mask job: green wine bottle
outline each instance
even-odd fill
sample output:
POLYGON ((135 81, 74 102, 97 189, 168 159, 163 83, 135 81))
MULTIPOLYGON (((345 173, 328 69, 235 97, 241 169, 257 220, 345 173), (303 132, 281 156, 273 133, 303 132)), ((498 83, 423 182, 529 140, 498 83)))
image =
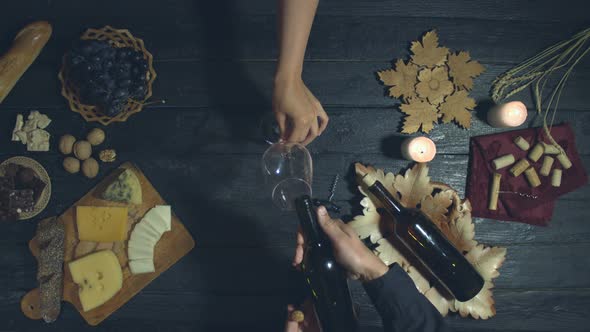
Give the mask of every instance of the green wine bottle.
POLYGON ((370 192, 382 203, 383 207, 394 219, 394 234, 400 241, 440 283, 451 294, 459 301, 464 302, 470 300, 480 292, 484 284, 484 280, 474 267, 470 264, 462 253, 457 249, 453 245, 430 219, 419 210, 406 208, 402 206, 398 200, 392 196, 388 190, 372 174, 366 174, 363 178, 363 182, 367 185, 370 192))
POLYGON ((313 203, 309 196, 303 196, 295 200, 296 208, 305 241, 305 251, 303 261, 301 265, 314 302, 316 312, 323 332, 352 332, 357 330, 358 324, 349 289, 346 276, 343 270, 334 258, 331 244, 318 223, 317 217, 313 203))

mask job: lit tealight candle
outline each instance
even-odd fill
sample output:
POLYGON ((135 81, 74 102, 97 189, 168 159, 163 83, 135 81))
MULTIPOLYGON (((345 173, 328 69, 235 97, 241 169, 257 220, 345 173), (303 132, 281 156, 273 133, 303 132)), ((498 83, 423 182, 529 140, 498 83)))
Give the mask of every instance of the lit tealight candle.
POLYGON ((410 160, 417 162, 429 162, 435 157, 436 153, 436 146, 434 142, 430 139, 426 137, 423 136, 419 137, 415 137, 407 138, 402 144, 401 149, 402 155, 405 159, 410 160))
POLYGON ((505 127, 516 127, 522 125, 526 121, 527 115, 527 108, 522 102, 518 101, 514 101, 503 104, 498 105, 489 110, 487 118, 489 124, 494 127, 504 128, 505 127))

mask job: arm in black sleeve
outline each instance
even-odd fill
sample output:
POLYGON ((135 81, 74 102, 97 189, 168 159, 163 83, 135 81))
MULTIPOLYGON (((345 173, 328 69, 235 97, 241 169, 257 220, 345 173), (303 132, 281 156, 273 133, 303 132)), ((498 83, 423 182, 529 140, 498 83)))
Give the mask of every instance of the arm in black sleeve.
POLYGON ((413 281, 399 265, 393 264, 386 274, 379 278, 365 283, 364 285, 365 289, 383 320, 385 331, 390 332, 446 332, 451 331, 450 327, 446 324, 438 310, 417 290, 413 281))

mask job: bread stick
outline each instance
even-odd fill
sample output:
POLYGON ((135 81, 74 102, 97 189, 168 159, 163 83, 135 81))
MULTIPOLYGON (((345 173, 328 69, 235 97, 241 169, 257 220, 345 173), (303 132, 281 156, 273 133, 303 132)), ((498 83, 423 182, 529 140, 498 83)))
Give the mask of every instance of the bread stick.
POLYGON ((0 59, 0 104, 10 92, 14 86, 24 73, 35 60, 51 36, 52 28, 48 22, 43 21, 39 21, 30 24, 23 28, 16 36, 11 48, 0 59))

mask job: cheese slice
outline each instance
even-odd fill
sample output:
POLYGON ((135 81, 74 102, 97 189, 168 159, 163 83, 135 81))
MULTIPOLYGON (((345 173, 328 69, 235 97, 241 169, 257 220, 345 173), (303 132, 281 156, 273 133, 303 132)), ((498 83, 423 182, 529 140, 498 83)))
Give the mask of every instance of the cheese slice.
POLYGON ((149 237, 154 239, 156 240, 152 242, 154 246, 157 243, 161 237, 161 234, 155 230, 150 226, 142 220, 141 222, 137 224, 134 228, 131 237, 134 233, 139 232, 140 235, 143 234, 147 237, 149 237))
POLYGON ((149 244, 139 243, 130 241, 128 245, 128 256, 129 260, 149 259, 153 260, 154 252, 154 244, 149 244))
POLYGON ((131 234, 128 244, 128 254, 130 270, 132 274, 137 274, 155 272, 154 263, 154 253, 156 245, 163 233, 168 232, 171 228, 171 211, 170 206, 156 206, 148 211, 142 219, 134 228, 131 234))
POLYGON ((171 207, 168 205, 159 205, 154 208, 155 209, 157 214, 163 219, 166 226, 166 230, 169 231, 171 230, 171 207))
POLYGON ((166 224, 164 220, 160 215, 155 208, 152 208, 151 210, 147 212, 145 216, 143 217, 141 222, 144 223, 160 235, 167 231, 167 229, 166 224))
POLYGON ((99 251, 69 263, 69 269, 73 280, 79 287, 79 296, 84 312, 97 308, 105 303, 118 293, 122 287, 123 279, 122 269, 116 256, 111 250, 99 251))
POLYGON ((153 261, 153 259, 138 259, 140 260, 135 260, 129 261, 129 267, 131 271, 132 274, 141 274, 146 273, 155 272, 155 267, 153 261))
POLYGON ((159 240, 161 236, 151 229, 145 229, 145 226, 134 229, 130 237, 129 242, 142 243, 148 244, 154 246, 159 240))
POLYGON ((130 169, 128 169, 123 172, 110 184, 108 186, 102 194, 102 198, 110 201, 130 203, 139 205, 142 204, 142 191, 140 182, 135 173, 130 169))
POLYGON ((79 241, 108 242, 125 241, 127 233, 127 219, 128 209, 125 207, 102 207, 78 206, 76 209, 76 217, 79 241))

